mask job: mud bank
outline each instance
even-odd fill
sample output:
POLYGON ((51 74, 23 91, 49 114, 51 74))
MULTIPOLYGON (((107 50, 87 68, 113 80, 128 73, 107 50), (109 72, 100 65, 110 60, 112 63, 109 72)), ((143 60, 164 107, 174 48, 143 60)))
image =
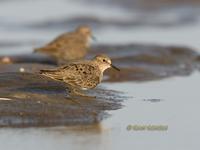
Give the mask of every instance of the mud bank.
MULTIPOLYGON (((199 54, 193 50, 189 48, 183 47, 172 47, 152 45, 128 44, 126 45, 102 45, 94 46, 88 55, 88 58, 90 58, 97 54, 101 53, 105 53, 109 55, 112 59, 114 64, 122 70, 119 73, 111 69, 105 72, 105 81, 109 82, 137 81, 135 82, 141 81, 156 80, 169 77, 176 76, 185 76, 189 75, 194 71, 200 68, 199 58, 199 54)), ((26 72, 34 73, 39 71, 40 69, 49 68, 54 68, 56 64, 54 60, 45 56, 41 55, 29 54, 31 55, 9 56, 9 62, 2 62, 6 58, 1 56, 1 61, 4 65, 0 65, 0 72, 19 72, 21 67, 26 72)))
POLYGON ((80 97, 75 97, 71 98, 67 97, 67 88, 64 84, 60 83, 39 75, 27 73, 1 73, 0 76, 0 127, 19 127, 42 126, 48 126, 71 125, 75 125, 92 124, 97 123, 109 115, 104 111, 111 110, 115 110, 121 108, 121 101, 126 98, 121 96, 119 92, 110 90, 102 89, 96 89, 89 92, 86 94, 96 96, 96 98, 80 97))

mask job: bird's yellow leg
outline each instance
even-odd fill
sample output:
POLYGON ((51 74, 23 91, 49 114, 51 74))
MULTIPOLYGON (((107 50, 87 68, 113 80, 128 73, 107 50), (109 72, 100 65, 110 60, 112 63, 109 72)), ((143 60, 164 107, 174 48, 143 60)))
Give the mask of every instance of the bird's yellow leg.
POLYGON ((79 96, 89 98, 96 98, 96 96, 92 96, 84 94, 85 93, 79 92, 81 91, 75 88, 70 88, 70 94, 72 97, 75 96, 79 96))

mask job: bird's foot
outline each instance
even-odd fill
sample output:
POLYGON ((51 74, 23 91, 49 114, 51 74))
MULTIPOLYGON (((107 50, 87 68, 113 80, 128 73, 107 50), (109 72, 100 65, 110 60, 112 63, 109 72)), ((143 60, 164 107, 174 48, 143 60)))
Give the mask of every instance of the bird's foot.
POLYGON ((90 98, 88 99, 94 99, 97 97, 95 96, 87 95, 84 93, 80 92, 75 89, 72 90, 72 92, 71 90, 69 94, 73 97, 80 98, 88 98, 86 99, 90 98))

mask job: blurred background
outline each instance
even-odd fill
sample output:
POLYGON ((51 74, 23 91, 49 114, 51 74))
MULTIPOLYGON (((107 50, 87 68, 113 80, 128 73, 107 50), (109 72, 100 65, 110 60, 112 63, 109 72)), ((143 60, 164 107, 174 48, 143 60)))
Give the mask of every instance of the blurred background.
POLYGON ((71 0, 37 0, 33 1, 27 0, 0 0, 0 46, 1 54, 18 53, 29 53, 32 49, 50 41, 51 40, 61 33, 69 31, 73 29, 78 25, 85 24, 92 26, 94 33, 98 39, 98 43, 128 43, 132 42, 141 43, 155 43, 169 45, 183 45, 193 47, 197 49, 200 47, 198 36, 200 32, 199 17, 199 7, 200 1, 196 0, 149 0, 80 0, 73 1, 71 0))
MULTIPOLYGON (((91 26, 95 35, 98 40, 92 44, 138 44, 142 45, 155 44, 161 46, 176 46, 187 47, 197 52, 200 52, 200 0, 33 0, 0 0, 0 55, 26 54, 31 53, 35 47, 39 47, 47 43, 63 32, 67 32, 72 30, 79 25, 86 24, 91 26)), ((135 82, 115 83, 103 83, 102 86, 110 89, 122 91, 132 98, 123 103, 125 107, 116 111, 111 111, 111 117, 105 120, 99 125, 86 128, 82 127, 77 129, 64 127, 60 128, 37 128, 19 129, 5 128, 0 129, 0 147, 3 149, 27 150, 60 149, 111 149, 119 150, 124 148, 128 149, 158 149, 162 150, 175 149, 198 149, 200 145, 199 141, 200 135, 199 129, 200 121, 198 116, 199 112, 199 101, 200 97, 199 92, 200 87, 199 82, 199 72, 195 71, 191 76, 183 77, 178 76, 161 80, 139 83, 135 82), (157 131, 153 132, 147 131, 141 132, 127 131, 126 127, 130 124, 149 125, 147 124, 168 125, 168 131, 157 131)), ((188 66, 190 62, 186 62, 188 66)), ((170 66, 166 69, 170 70, 170 66)), ((180 65, 179 67, 185 67, 180 65)))

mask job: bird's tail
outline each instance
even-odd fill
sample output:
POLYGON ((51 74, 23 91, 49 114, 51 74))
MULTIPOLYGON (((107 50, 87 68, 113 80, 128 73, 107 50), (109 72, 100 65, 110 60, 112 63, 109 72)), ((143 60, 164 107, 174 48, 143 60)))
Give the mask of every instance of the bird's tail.
POLYGON ((47 70, 40 70, 40 72, 39 73, 43 75, 53 79, 56 80, 62 80, 63 79, 62 74, 60 71, 53 69, 49 70, 51 69, 47 70))
POLYGON ((50 73, 58 71, 54 69, 42 69, 44 70, 40 70, 40 74, 46 73, 50 73))

